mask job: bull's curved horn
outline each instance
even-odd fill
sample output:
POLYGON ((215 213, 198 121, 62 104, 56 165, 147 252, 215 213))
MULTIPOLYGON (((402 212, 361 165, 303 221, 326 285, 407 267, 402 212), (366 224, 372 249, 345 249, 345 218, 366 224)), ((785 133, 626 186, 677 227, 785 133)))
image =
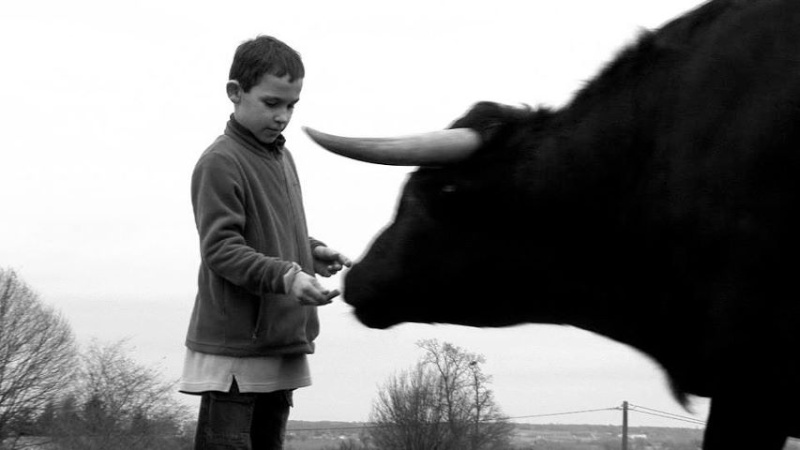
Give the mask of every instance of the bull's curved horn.
POLYGON ((302 128, 317 144, 332 152, 350 158, 366 162, 386 165, 417 166, 440 165, 457 162, 465 159, 473 153, 481 144, 480 135, 475 131, 467 128, 451 129, 393 138, 351 138, 332 135, 307 127, 302 128))

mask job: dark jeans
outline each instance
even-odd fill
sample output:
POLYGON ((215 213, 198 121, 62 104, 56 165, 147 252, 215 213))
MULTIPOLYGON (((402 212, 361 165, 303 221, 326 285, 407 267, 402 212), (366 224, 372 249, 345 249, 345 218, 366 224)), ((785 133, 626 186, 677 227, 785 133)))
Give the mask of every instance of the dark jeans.
POLYGON ((292 391, 279 391, 268 393, 240 393, 235 380, 229 392, 206 392, 202 394, 195 441, 195 450, 282 450, 289 413, 292 402, 292 391))

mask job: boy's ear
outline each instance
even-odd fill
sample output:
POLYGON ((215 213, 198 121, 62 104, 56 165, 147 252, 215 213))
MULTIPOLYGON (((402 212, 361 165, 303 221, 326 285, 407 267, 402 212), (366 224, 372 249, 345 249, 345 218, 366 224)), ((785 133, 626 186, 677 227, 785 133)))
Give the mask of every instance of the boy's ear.
POLYGON ((227 94, 229 98, 234 104, 238 104, 240 102, 243 91, 240 84, 237 80, 229 80, 226 85, 227 94))

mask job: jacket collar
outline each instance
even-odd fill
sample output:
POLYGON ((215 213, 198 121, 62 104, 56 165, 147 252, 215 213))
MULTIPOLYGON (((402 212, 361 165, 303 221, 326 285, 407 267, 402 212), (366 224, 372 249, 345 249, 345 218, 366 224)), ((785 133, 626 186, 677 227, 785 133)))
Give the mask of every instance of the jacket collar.
POLYGON ((277 137, 273 143, 269 144, 265 144, 257 139, 253 133, 242 125, 234 118, 232 113, 226 127, 225 133, 246 144, 250 147, 258 152, 266 152, 271 154, 278 153, 283 149, 286 140, 282 134, 277 137))

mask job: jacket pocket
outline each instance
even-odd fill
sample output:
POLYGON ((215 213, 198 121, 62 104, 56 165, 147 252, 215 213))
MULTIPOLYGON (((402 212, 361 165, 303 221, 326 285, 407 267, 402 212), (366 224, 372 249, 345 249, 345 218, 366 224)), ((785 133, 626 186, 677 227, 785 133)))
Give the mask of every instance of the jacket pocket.
POLYGON ((267 294, 262 298, 255 327, 252 334, 252 338, 259 346, 276 347, 310 343, 306 331, 308 319, 308 307, 302 306, 293 296, 277 294, 267 294))

